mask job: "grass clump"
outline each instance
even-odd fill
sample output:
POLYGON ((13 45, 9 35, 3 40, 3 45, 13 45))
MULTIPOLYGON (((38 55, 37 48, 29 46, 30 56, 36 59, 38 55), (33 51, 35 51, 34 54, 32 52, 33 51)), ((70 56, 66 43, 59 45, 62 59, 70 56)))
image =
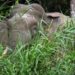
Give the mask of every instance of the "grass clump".
POLYGON ((74 23, 70 22, 72 23, 67 24, 65 28, 62 30, 58 29, 57 32, 55 32, 52 36, 53 38, 52 39, 48 39, 46 35, 42 33, 43 32, 37 34, 37 35, 33 40, 30 45, 26 46, 26 47, 22 45, 21 46, 17 46, 16 50, 10 55, 8 57, 1 59, 0 60, 0 74, 3 75, 74 75, 75 73, 74 68, 75 70, 75 27, 74 23))

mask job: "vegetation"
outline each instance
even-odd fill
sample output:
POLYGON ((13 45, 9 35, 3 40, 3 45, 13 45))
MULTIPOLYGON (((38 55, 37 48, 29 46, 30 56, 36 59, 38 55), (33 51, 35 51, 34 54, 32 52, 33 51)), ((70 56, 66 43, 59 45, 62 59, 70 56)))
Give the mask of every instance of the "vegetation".
POLYGON ((70 0, 63 0, 61 1, 61 0, 25 0, 25 1, 24 0, 6 0, 5 2, 4 0, 0 0, 0 18, 2 18, 3 19, 5 15, 8 15, 9 10, 13 4, 13 5, 20 2, 22 2, 23 3, 24 2, 25 4, 30 4, 30 3, 38 3, 43 6, 43 8, 45 9, 46 12, 48 12, 48 11, 50 12, 51 11, 52 12, 52 11, 59 11, 59 12, 63 12, 64 14, 70 15, 70 0), (23 1, 23 2, 22 2, 23 1))
MULTIPOLYGON (((0 59, 0 74, 3 75, 74 75, 75 73, 74 68, 75 70, 75 34, 74 36, 75 32, 75 25, 71 22, 69 25, 68 23, 66 27, 65 25, 65 27, 61 32, 61 29, 57 29, 59 30, 53 34, 51 39, 48 39, 46 35, 44 34, 43 33, 43 32, 39 30, 39 32, 35 38, 35 40, 34 38, 30 45, 26 46, 21 45, 17 45, 16 49, 15 50, 12 54, 5 58, 0 59)), ((0 47, 0 51, 1 50, 4 48, 0 47)))
MULTIPOLYGON (((0 75, 75 75, 75 23, 71 22, 66 24, 64 29, 62 31, 59 27, 57 31, 58 32, 55 32, 52 36, 52 38, 48 39, 47 35, 43 33, 44 32, 40 29, 36 36, 31 42, 30 44, 26 46, 24 45, 18 44, 16 47, 15 51, 11 54, 4 58, 1 58, 0 61, 0 75)), ((3 50, 3 48, 0 44, 0 56, 2 52, 3 50)))

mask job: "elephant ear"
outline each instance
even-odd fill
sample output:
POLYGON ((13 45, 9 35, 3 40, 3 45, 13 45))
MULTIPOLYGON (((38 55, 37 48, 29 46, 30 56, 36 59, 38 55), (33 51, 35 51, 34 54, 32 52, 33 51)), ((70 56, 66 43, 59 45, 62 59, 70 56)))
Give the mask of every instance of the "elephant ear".
POLYGON ((52 12, 50 13, 46 13, 46 16, 49 18, 59 18, 60 17, 60 13, 56 12, 52 12))

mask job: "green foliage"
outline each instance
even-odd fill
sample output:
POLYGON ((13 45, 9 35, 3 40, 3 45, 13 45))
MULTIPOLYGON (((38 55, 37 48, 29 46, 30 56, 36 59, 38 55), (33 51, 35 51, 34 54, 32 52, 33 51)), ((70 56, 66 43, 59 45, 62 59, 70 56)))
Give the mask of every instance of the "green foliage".
POLYGON ((9 10, 10 6, 9 5, 10 1, 6 0, 7 1, 0 0, 0 20, 4 19, 6 15, 7 17, 9 10))
POLYGON ((3 49, 3 47, 0 43, 0 57, 2 55, 3 49))
POLYGON ((39 29, 39 34, 38 32, 35 38, 34 38, 30 44, 31 45, 26 46, 22 45, 17 46, 17 47, 13 53, 7 57, 5 58, 0 59, 0 74, 3 75, 74 75, 75 73, 74 68, 75 70, 75 25, 71 22, 64 26, 66 27, 62 30, 59 28, 57 32, 56 32, 52 35, 52 39, 48 39, 46 35, 47 34, 45 34, 41 31, 39 29))
MULTIPOLYGON (((48 37, 43 32, 39 30, 39 34, 38 32, 35 38, 34 38, 30 44, 31 45, 26 46, 22 45, 17 45, 17 46, 14 52, 7 57, 0 59, 0 75, 74 75, 75 73, 75 69, 74 71, 75 67, 75 23, 74 23, 70 22, 72 23, 67 23, 67 24, 63 30, 62 31, 59 27, 58 31, 53 34, 51 39, 48 39, 48 37)), ((1 9, 0 14, 0 18, 3 19, 5 15, 9 14, 8 13, 6 9, 7 7, 8 6, 3 6, 3 4, 0 0, 1 5, 0 8, 1 6, 0 11, 1 9)), ((51 9, 46 7, 49 7, 49 1, 51 0, 43 0, 42 5, 47 9, 51 9)), ((3 48, 0 44, 0 57, 3 51, 3 48)), ((17 2, 15 3, 18 3, 18 0, 16 0, 17 2)), ((55 1, 56 3, 56 0, 52 0, 55 1)), ((38 0, 40 1, 42 0, 38 0)))
POLYGON ((15 3, 18 4, 19 2, 19 0, 16 0, 15 3))

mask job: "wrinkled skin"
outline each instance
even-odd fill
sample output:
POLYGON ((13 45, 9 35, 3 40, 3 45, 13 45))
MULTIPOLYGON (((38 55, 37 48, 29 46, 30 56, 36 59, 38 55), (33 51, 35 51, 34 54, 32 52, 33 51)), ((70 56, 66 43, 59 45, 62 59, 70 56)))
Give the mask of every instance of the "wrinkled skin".
POLYGON ((5 21, 1 21, 0 24, 0 43, 4 46, 8 45, 8 27, 5 21))
POLYGON ((50 24, 46 29, 47 32, 50 38, 51 34, 52 34, 57 31, 57 28, 60 27, 61 27, 62 30, 66 24, 66 23, 71 21, 71 18, 70 17, 58 12, 53 12, 51 13, 46 13, 47 16, 50 20, 50 24))
POLYGON ((15 47, 18 41, 20 41, 24 44, 28 42, 32 39, 32 36, 33 38, 37 31, 37 24, 41 19, 45 19, 46 17, 44 9, 39 5, 37 4, 31 4, 27 6, 28 5, 17 4, 19 5, 14 6, 11 11, 9 19, 7 20, 9 27, 9 47, 10 45, 13 49, 15 47))
POLYGON ((8 17, 10 18, 14 16, 16 13, 20 15, 21 16, 26 13, 29 9, 28 5, 21 4, 17 4, 15 5, 11 8, 10 13, 8 17))
POLYGON ((10 52, 8 51, 11 51, 11 49, 14 49, 17 43, 20 42, 23 44, 25 44, 29 43, 32 38, 36 36, 35 35, 37 31, 37 23, 40 22, 41 19, 43 19, 46 24, 46 22, 49 23, 48 19, 43 8, 41 8, 43 7, 38 4, 33 3, 35 4, 25 5, 19 4, 14 6, 11 10, 10 13, 9 17, 8 15, 6 22, 7 20, 8 29, 8 33, 9 31, 8 36, 8 46, 6 46, 6 48, 3 53, 2 56, 8 55, 6 54, 10 52))

